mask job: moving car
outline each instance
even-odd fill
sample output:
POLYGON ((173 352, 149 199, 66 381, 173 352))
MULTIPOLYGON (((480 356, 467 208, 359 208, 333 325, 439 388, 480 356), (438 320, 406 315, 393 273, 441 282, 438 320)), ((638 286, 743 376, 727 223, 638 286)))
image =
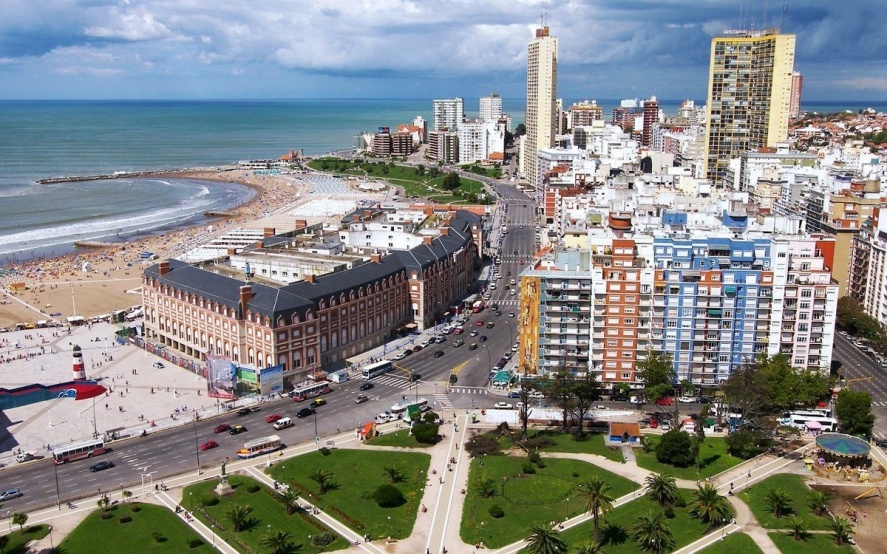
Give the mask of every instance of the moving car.
POLYGON ((494 328, 495 325, 493 321, 488 321, 486 325, 487 328, 494 328))
POLYGON ((0 501, 4 501, 12 499, 23 496, 19 489, 14 488, 3 491, 0 495, 0 501))
POLYGON ((453 342, 452 346, 455 347, 461 347, 463 344, 464 346, 464 340, 458 339, 457 340, 453 342))
POLYGON ((253 410, 251 408, 245 407, 246 408, 242 408, 237 411, 237 415, 242 417, 252 413, 253 410))
POLYGON ((663 396, 656 400, 655 404, 657 405, 664 406, 670 406, 674 403, 672 397, 667 396, 663 396))
POLYGON ((502 401, 495 403, 493 408, 498 409, 513 409, 513 405, 509 403, 502 401))
POLYGON ((456 374, 450 374, 449 376, 449 380, 450 384, 454 384, 457 382, 458 378, 456 374))
POLYGON ((231 428, 230 424, 224 423, 215 427, 213 430, 214 433, 222 433, 230 430, 231 428))
POLYGON ((313 408, 319 407, 324 405, 327 404, 326 400, 322 398, 317 398, 311 402, 310 407, 313 408))
POLYGON ((479 335, 479 332, 477 330, 473 330, 470 332, 470 336, 475 337, 479 335))
POLYGON ((265 419, 266 423, 273 423, 279 420, 283 417, 281 414, 274 414, 267 416, 265 419))
POLYGON ((484 325, 484 321, 481 319, 476 321, 475 326, 480 327, 481 327, 484 325))
POLYGON ((232 427, 231 427, 228 432, 231 435, 236 435, 247 431, 247 429, 242 425, 236 425, 232 427))
POLYGON ((90 466, 90 471, 95 472, 104 470, 115 467, 114 463, 111 461, 102 461, 97 463, 90 466))
POLYGON ((312 415, 316 412, 313 408, 305 407, 307 408, 303 408, 297 412, 296 416, 299 418, 304 418, 312 415))
POLYGON ((366 391, 374 388, 374 384, 369 382, 362 384, 359 388, 359 390, 364 391, 366 391))
POLYGON ((474 350, 478 348, 478 347, 477 343, 474 342, 470 343, 468 350, 474 350))
POLYGON ((216 448, 220 445, 214 440, 210 440, 200 445, 200 450, 204 451, 209 450, 215 448, 216 448))
POLYGON ((444 351, 440 350, 434 352, 433 357, 436 358, 442 357, 444 355, 444 351))
POLYGON ((487 336, 485 335, 480 335, 478 339, 479 342, 483 342, 487 341, 487 336))
POLYGON ((355 403, 359 404, 365 402, 369 401, 369 397, 366 395, 358 395, 355 399, 355 403))
POLYGON ((274 430, 280 430, 294 425, 290 417, 284 417, 273 424, 274 430))

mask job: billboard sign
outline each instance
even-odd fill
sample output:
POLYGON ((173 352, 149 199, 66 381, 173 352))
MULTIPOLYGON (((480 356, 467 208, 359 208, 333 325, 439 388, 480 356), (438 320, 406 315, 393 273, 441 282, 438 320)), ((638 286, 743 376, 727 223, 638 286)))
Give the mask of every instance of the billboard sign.
POLYGON ((207 355, 206 369, 207 383, 208 390, 207 395, 213 398, 229 399, 234 399, 235 395, 237 366, 233 361, 223 356, 211 355, 207 355))
POLYGON ((284 389, 283 382, 283 364, 277 365, 261 369, 259 375, 260 393, 263 395, 282 393, 284 389))

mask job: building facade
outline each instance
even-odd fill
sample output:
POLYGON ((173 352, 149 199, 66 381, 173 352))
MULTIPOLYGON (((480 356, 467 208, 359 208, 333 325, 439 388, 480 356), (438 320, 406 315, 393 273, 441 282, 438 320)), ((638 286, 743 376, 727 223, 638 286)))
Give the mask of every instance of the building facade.
POLYGON ((498 120, 503 117, 503 112, 502 99, 499 93, 494 92, 489 96, 481 97, 479 103, 479 117, 482 121, 489 120, 498 120))
POLYGON ((550 35, 548 26, 536 30, 535 38, 528 43, 527 70, 527 87, 525 120, 526 134, 523 147, 523 153, 520 160, 522 174, 532 186, 538 187, 537 154, 538 150, 553 147, 556 130, 559 126, 560 114, 556 107, 557 89, 558 40, 550 35))
POLYGON ((787 139, 788 125, 794 67, 795 35, 780 34, 777 28, 760 31, 732 31, 712 39, 707 108, 706 157, 706 177, 716 183, 726 174, 731 159, 738 157, 741 153, 782 142, 787 139))
POLYGON ((432 132, 443 129, 456 130, 464 115, 464 103, 461 97, 450 99, 434 99, 432 109, 432 132))

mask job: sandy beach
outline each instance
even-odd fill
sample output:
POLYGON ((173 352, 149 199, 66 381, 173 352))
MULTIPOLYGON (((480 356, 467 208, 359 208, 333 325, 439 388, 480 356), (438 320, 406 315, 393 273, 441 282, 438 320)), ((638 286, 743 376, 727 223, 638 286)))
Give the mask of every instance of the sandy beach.
POLYGON ((229 211, 232 217, 213 221, 207 225, 159 234, 141 239, 54 258, 37 260, 5 268, 6 272, 0 279, 0 326, 11 330, 18 323, 35 323, 41 320, 61 320, 73 314, 89 318, 141 304, 141 277, 144 267, 157 261, 144 262, 138 257, 141 252, 150 251, 162 259, 176 256, 212 238, 261 218, 262 214, 277 211, 292 203, 311 187, 290 176, 257 175, 245 170, 219 172, 213 169, 166 173, 158 177, 234 182, 254 188, 258 193, 250 202, 229 211), (16 283, 24 283, 24 289, 13 290, 16 283), (88 264, 88 271, 84 271, 84 264, 88 264))

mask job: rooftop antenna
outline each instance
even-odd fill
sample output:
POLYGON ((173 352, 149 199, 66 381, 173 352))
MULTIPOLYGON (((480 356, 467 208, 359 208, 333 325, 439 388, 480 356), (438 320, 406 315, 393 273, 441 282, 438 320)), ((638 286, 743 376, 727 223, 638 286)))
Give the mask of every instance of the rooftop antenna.
POLYGON ((763 14, 762 23, 762 29, 767 29, 768 7, 769 3, 768 0, 764 0, 763 14))
POLYGON ((785 4, 783 6, 780 24, 780 30, 784 29, 785 25, 785 20, 787 12, 788 6, 789 5, 785 4))

